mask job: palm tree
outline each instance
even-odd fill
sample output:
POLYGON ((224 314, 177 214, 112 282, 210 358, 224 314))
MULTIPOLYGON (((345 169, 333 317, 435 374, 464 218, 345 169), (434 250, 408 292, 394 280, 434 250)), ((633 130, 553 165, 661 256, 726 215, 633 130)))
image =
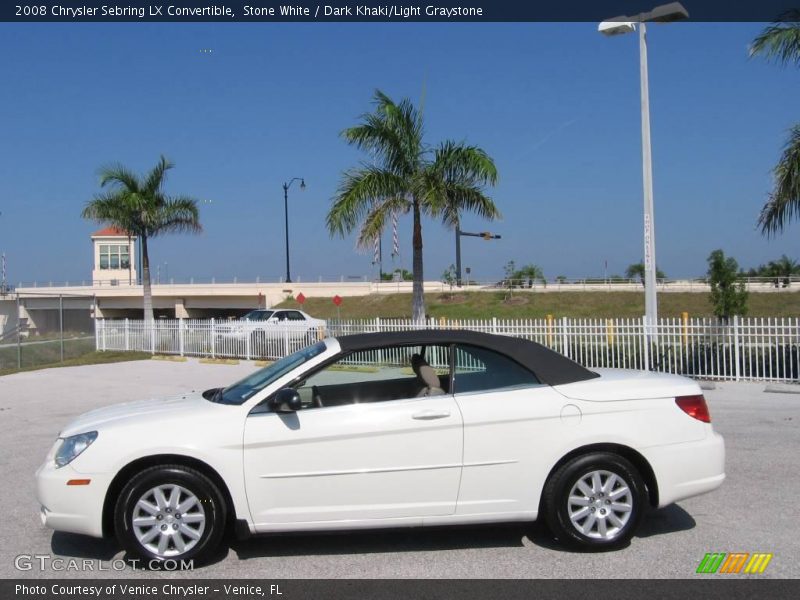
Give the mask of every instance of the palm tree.
MULTIPOLYGON (((800 216, 800 123, 792 128, 778 163, 773 170, 775 178, 775 186, 761 212, 758 221, 762 234, 769 236, 781 232, 791 219, 800 216)), ((796 63, 800 66, 800 23, 797 22, 800 17, 800 11, 795 10, 788 13, 781 20, 767 27, 751 44, 750 51, 751 56, 761 55, 783 64, 796 63)))
POLYGON ((174 165, 162 155, 157 165, 147 175, 139 176, 120 164, 100 168, 100 186, 109 190, 97 195, 87 202, 82 212, 82 217, 119 228, 132 236, 138 236, 141 246, 144 320, 153 321, 153 314, 148 245, 148 239, 162 234, 183 231, 202 232, 196 200, 187 196, 169 196, 162 192, 166 174, 174 165))
POLYGON ((374 96, 375 111, 362 115, 360 124, 342 131, 342 135, 347 142, 370 154, 371 161, 345 172, 327 217, 327 226, 330 234, 344 236, 358 228, 358 247, 368 248, 394 213, 413 213, 412 248, 413 293, 412 314, 414 322, 424 322, 422 215, 441 219, 447 228, 458 225, 461 211, 469 210, 487 219, 497 219, 501 216, 493 201, 482 191, 485 184, 494 185, 498 179, 494 161, 480 148, 448 140, 431 149, 423 140, 424 131, 422 115, 407 98, 397 103, 377 89, 374 96))
MULTIPOLYGON (((627 279, 634 279, 638 277, 643 286, 645 283, 645 266, 643 262, 635 263, 628 266, 625 272, 627 279)), ((665 273, 656 266, 656 279, 666 279, 667 277, 665 273)))
POLYGON ((765 269, 769 276, 775 277, 775 285, 778 286, 779 280, 783 280, 784 288, 790 285, 792 277, 800 274, 800 265, 794 260, 784 254, 777 260, 769 262, 765 269))

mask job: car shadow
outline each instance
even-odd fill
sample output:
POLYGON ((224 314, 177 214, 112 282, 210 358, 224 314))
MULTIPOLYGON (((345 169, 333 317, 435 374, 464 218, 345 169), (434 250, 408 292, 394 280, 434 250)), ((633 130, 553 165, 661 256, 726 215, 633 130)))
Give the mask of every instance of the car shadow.
POLYGON ((307 555, 335 555, 389 553, 509 547, 522 547, 530 529, 530 525, 513 524, 489 525, 381 530, 368 531, 293 533, 257 536, 241 541, 232 541, 230 547, 241 560, 264 557, 285 557, 307 555))
MULTIPOLYGON (((54 532, 51 539, 51 550, 53 554, 63 558, 81 560, 86 559, 97 561, 110 562, 114 560, 124 561, 129 567, 135 570, 148 570, 148 562, 134 557, 125 552, 114 538, 100 539, 84 535, 61 532, 54 532)), ((226 558, 229 552, 229 544, 221 544, 219 548, 213 552, 201 562, 195 561, 195 567, 207 566, 220 562, 226 558)))
POLYGON ((643 520, 635 537, 645 538, 657 535, 673 533, 692 529, 696 526, 696 522, 692 516, 678 504, 673 504, 666 507, 649 511, 643 520))
POLYGON ((51 550, 55 555, 79 559, 89 559, 105 561, 110 561, 122 550, 115 539, 100 539, 84 535, 55 531, 51 539, 51 550))

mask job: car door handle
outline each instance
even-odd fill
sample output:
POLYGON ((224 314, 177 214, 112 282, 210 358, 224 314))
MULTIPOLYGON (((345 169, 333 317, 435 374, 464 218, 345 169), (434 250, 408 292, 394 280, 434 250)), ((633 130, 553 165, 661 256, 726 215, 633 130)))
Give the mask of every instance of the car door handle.
POLYGON ((449 417, 450 415, 450 411, 439 411, 428 409, 413 414, 411 418, 418 420, 431 420, 449 417))

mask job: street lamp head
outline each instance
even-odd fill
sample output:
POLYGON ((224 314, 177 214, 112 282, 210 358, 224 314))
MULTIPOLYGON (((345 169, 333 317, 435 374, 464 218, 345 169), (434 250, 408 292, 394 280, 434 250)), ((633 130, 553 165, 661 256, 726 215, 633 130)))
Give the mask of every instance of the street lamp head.
POLYGON ((301 178, 300 183, 300 188, 301 190, 305 190, 306 186, 304 179, 305 178, 301 178))
POLYGON ((598 26, 598 32, 608 36, 620 35, 633 32, 636 30, 636 26, 635 22, 629 21, 630 17, 626 17, 616 17, 610 20, 601 22, 598 26))
POLYGON ((662 22, 660 23, 670 22, 687 19, 689 15, 687 10, 682 5, 680 2, 673 2, 668 4, 660 5, 644 15, 644 20, 654 22, 662 22))
POLYGON ((666 23, 685 19, 689 16, 688 12, 679 1, 666 4, 654 7, 651 11, 634 16, 620 16, 601 22, 598 27, 598 31, 608 36, 618 35, 636 31, 636 23, 643 22, 651 22, 666 23))

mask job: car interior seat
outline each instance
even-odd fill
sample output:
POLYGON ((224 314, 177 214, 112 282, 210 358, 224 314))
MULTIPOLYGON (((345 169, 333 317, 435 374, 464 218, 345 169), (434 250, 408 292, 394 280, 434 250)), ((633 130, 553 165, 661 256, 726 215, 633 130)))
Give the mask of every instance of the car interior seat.
POLYGON ((411 366, 421 386, 416 395, 416 397, 443 395, 446 393, 441 387, 441 383, 438 376, 433 368, 418 353, 411 356, 411 366))

